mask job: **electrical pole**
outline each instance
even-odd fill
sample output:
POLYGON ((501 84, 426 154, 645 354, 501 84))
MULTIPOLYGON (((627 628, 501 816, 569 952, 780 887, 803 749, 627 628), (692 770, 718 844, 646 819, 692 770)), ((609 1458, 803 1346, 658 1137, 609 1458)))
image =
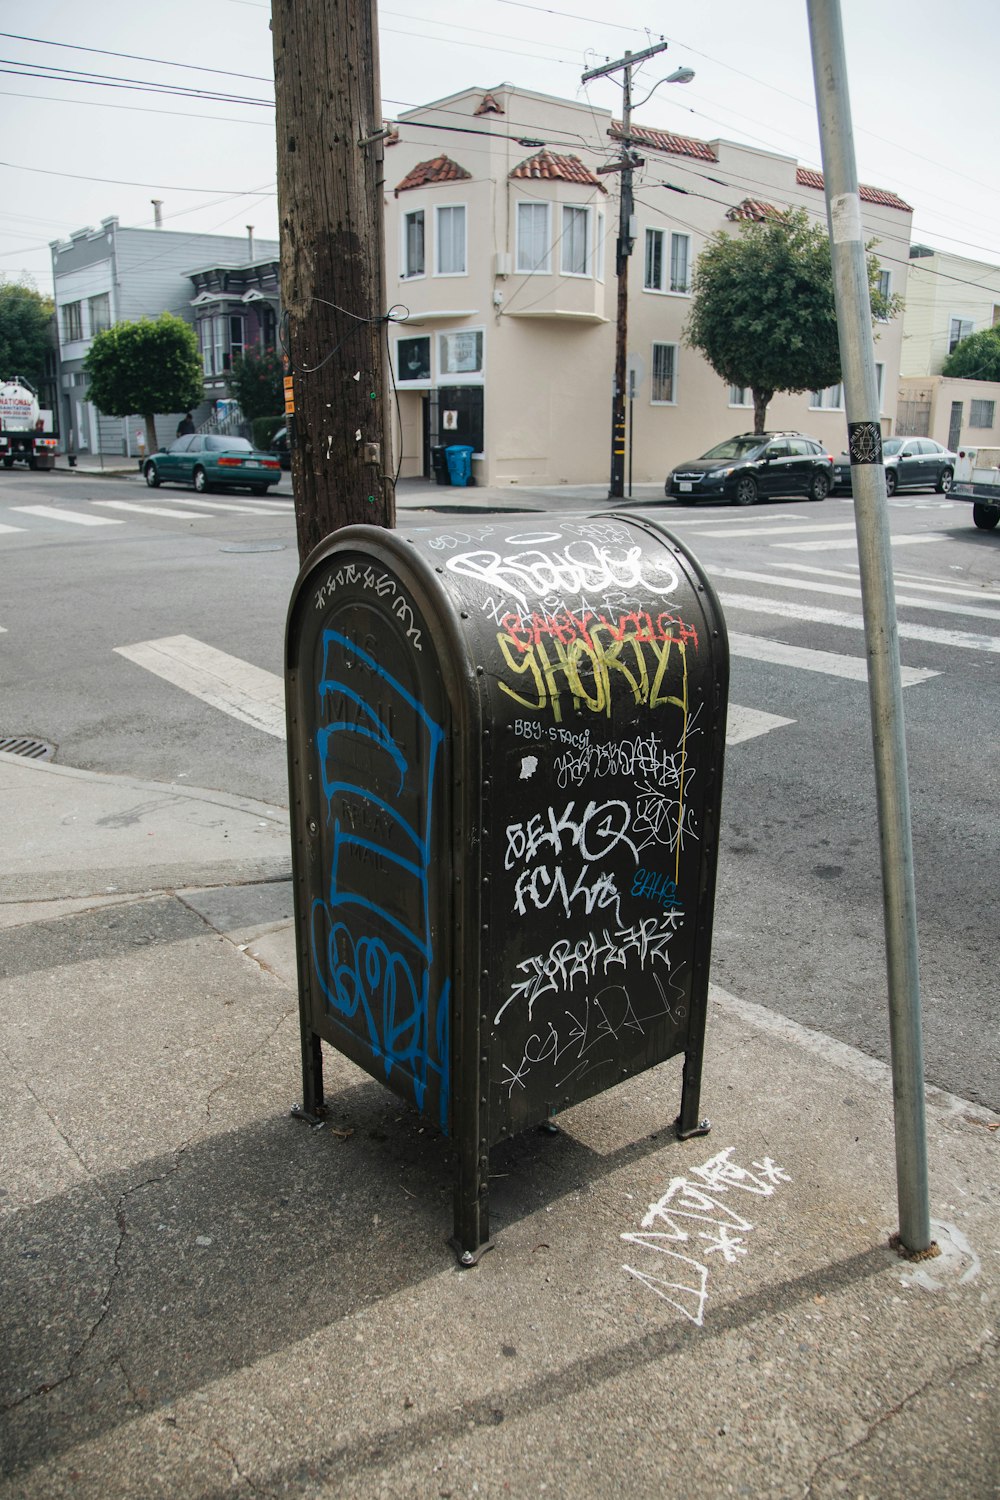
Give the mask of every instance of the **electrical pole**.
POLYGON ((898 1244, 914 1258, 937 1253, 930 1232, 928 1174, 915 889, 899 648, 866 257, 852 131, 839 0, 807 0, 848 428, 867 654, 881 854, 889 999, 899 1225, 898 1244))
MULTIPOLYGON (((626 52, 622 59, 588 71, 582 75, 581 83, 619 72, 623 72, 622 147, 619 161, 597 170, 621 173, 619 226, 616 255, 617 297, 615 359, 613 376, 610 477, 608 498, 622 498, 624 494, 626 439, 626 377, 628 321, 628 263, 634 247, 633 169, 645 163, 631 148, 631 69, 668 48, 668 42, 662 41, 638 53, 626 52)), ((665 81, 687 83, 695 76, 689 68, 679 69, 665 81)))
POLYGON ((383 127, 379 84, 376 0, 273 0, 272 11, 283 320, 279 342, 286 361, 285 384, 298 547, 302 561, 333 530, 356 521, 392 527, 395 521, 385 370, 386 315, 383 202, 383 127))

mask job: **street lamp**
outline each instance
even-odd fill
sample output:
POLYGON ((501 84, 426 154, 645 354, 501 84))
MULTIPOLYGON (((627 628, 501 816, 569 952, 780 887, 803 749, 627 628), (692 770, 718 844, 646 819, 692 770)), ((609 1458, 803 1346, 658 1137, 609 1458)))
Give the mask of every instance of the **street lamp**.
MULTIPOLYGON (((628 262, 634 243, 632 231, 633 210, 632 169, 644 163, 632 150, 630 133, 631 115, 631 75, 633 67, 666 49, 668 43, 662 42, 639 53, 626 52, 623 59, 589 71, 582 76, 582 83, 619 71, 623 71, 622 153, 618 162, 600 170, 621 172, 620 211, 616 259, 617 301, 615 360, 612 402, 612 420, 609 498, 622 498, 624 494, 626 407, 626 359, 628 314, 627 287, 628 262)), ((696 76, 692 68, 680 67, 662 81, 682 84, 690 82, 696 76)))

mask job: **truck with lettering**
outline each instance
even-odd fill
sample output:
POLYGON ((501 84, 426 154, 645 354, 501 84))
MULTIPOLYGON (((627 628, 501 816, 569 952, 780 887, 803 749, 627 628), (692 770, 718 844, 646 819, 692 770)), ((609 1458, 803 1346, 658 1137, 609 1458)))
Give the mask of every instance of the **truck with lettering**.
POLYGON ((12 468, 15 462, 24 462, 31 470, 50 470, 54 468, 58 440, 52 429, 52 412, 41 408, 34 388, 20 375, 0 380, 0 460, 5 468, 12 468))
POLYGON ((1000 449, 963 448, 959 450, 951 493, 953 498, 971 500, 973 507, 973 522, 979 529, 994 530, 1000 522, 1000 469, 997 465, 1000 449))

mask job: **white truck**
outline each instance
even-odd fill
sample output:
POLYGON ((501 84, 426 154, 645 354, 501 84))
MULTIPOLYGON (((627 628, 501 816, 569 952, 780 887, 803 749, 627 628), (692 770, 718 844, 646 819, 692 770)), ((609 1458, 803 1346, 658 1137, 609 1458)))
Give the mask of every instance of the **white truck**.
POLYGON ((0 460, 5 468, 11 468, 16 461, 25 462, 30 469, 49 470, 54 468, 58 441, 52 430, 52 412, 40 408, 34 388, 21 376, 0 380, 0 460))
POLYGON ((994 530, 1000 522, 1000 469, 997 465, 1000 458, 1000 449, 960 448, 955 466, 951 497, 973 501, 973 522, 979 529, 994 530))

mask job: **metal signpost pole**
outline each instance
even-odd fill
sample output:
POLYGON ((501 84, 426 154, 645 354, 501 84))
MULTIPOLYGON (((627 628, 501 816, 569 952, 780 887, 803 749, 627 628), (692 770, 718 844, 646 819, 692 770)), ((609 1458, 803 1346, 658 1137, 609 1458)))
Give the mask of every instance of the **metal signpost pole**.
POLYGON ((900 1246, 912 1256, 931 1251, 915 892, 898 639, 866 257, 853 141, 839 0, 807 0, 849 436, 867 654, 880 833, 889 998, 900 1246))

